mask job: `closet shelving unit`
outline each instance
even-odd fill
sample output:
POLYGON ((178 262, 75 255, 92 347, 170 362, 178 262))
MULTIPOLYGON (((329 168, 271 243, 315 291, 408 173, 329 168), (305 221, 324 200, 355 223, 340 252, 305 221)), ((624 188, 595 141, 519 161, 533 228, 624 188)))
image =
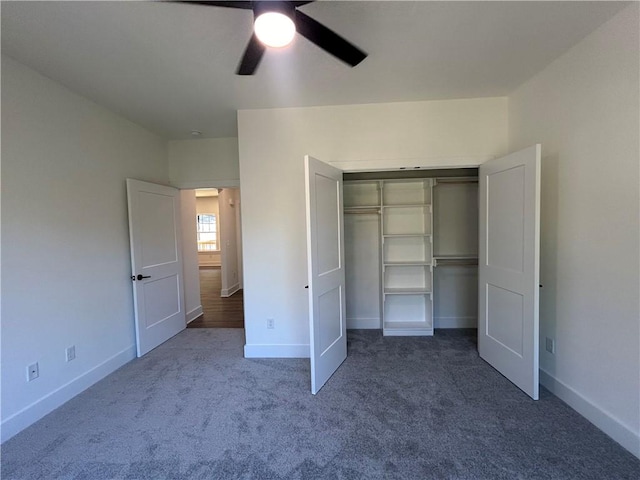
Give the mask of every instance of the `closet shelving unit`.
POLYGON ((382 291, 383 306, 382 311, 384 335, 414 336, 433 335, 433 253, 432 230, 432 195, 433 179, 426 178, 406 180, 380 180, 381 199, 382 291))
POLYGON ((470 176, 452 175, 431 177, 411 175, 386 178, 355 179, 344 182, 344 200, 348 238, 347 246, 350 254, 348 261, 347 320, 357 328, 381 328, 384 335, 409 336, 433 335, 435 328, 468 328, 477 324, 478 209, 477 202, 477 175, 470 176))

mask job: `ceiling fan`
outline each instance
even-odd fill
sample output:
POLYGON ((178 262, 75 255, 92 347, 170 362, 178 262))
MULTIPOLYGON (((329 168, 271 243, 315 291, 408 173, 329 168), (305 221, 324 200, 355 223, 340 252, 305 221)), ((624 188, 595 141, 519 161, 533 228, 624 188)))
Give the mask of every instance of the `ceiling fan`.
POLYGON ((186 3, 204 6, 224 7, 240 9, 252 10, 254 17, 254 31, 246 47, 236 72, 237 75, 253 75, 258 66, 267 46, 282 47, 290 43, 296 32, 299 33, 310 41, 347 64, 354 67, 367 57, 367 54, 327 27, 297 9, 313 1, 282 1, 260 0, 258 1, 178 1, 174 3, 186 3), (270 40, 262 37, 270 32, 281 38, 270 40))

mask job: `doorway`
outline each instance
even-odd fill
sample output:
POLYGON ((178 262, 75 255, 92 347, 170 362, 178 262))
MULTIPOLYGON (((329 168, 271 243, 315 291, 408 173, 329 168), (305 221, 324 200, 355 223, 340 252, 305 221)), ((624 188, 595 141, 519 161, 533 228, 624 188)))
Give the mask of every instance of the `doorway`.
MULTIPOLYGON (((190 242, 189 249, 196 249, 199 298, 202 314, 188 323, 187 328, 244 328, 243 294, 241 276, 242 263, 239 192, 237 188, 203 188, 189 191, 195 197, 194 206, 186 215, 196 221, 190 221, 190 228, 195 231, 194 242, 190 242)), ((194 251, 184 253, 193 255, 194 251)))

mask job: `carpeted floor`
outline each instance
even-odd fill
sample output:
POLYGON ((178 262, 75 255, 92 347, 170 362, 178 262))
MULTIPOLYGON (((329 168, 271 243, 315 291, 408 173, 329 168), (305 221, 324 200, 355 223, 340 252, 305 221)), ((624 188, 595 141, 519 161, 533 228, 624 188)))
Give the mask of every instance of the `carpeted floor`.
POLYGON ((640 461, 543 388, 540 401, 534 402, 477 357, 474 331, 438 331, 433 338, 382 337, 379 331, 350 331, 348 359, 316 397, 309 393, 309 361, 301 359, 242 359, 243 329, 188 329, 144 357, 133 361, 2 445, 2 479, 402 479, 640 479, 640 461))

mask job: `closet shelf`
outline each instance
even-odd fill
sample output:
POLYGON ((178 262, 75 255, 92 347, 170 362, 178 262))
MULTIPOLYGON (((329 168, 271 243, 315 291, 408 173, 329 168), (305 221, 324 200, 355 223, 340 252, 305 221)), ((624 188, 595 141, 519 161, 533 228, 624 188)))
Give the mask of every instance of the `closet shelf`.
POLYGON ((434 267, 441 266, 477 266, 479 261, 477 256, 471 255, 448 255, 446 256, 435 256, 433 262, 434 267))
POLYGON ((415 237, 419 238, 424 237, 431 237, 432 235, 433 234, 423 233, 417 233, 399 234, 395 234, 385 233, 384 232, 383 237, 388 238, 400 238, 415 237))
POLYGON ((343 213, 346 215, 357 215, 355 214, 364 215, 377 215, 381 214, 379 208, 360 208, 358 209, 346 208, 343 213))
POLYGON ((383 262, 384 266, 430 266, 431 262, 430 261, 422 260, 411 260, 407 261, 385 261, 383 262))
POLYGON ((413 288, 395 288, 387 287, 383 289, 385 295, 405 295, 428 294, 432 294, 431 290, 423 287, 413 288))
POLYGON ((378 204, 375 204, 371 205, 344 205, 344 210, 357 210, 376 209, 380 209, 380 205, 378 204))
POLYGON ((405 203, 401 204, 383 204, 382 207, 385 208, 398 208, 419 207, 431 207, 431 203, 405 203))

